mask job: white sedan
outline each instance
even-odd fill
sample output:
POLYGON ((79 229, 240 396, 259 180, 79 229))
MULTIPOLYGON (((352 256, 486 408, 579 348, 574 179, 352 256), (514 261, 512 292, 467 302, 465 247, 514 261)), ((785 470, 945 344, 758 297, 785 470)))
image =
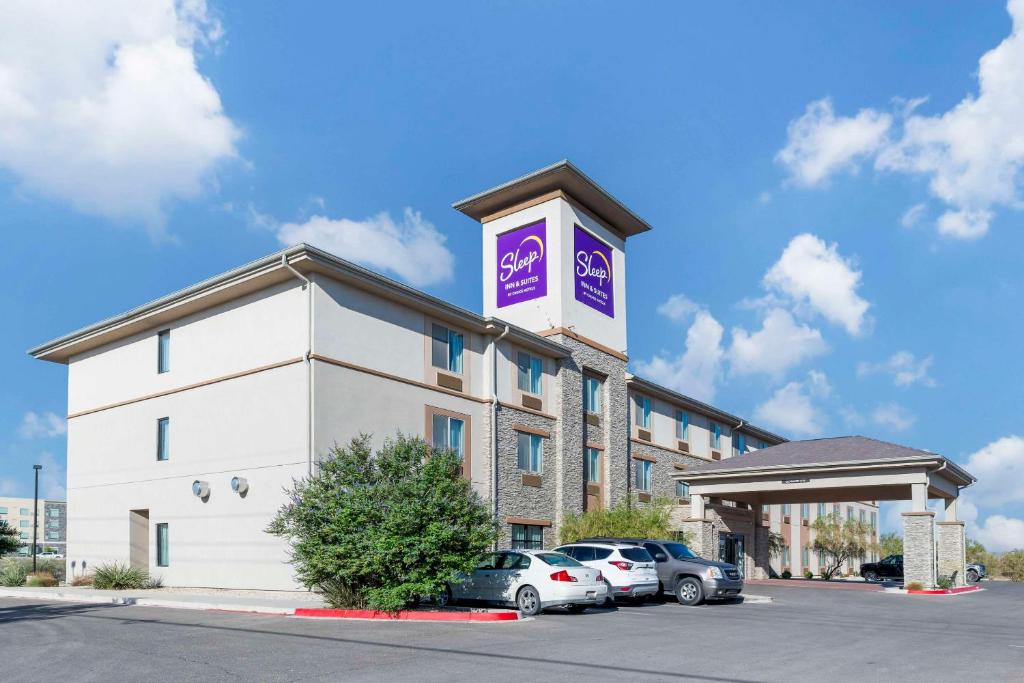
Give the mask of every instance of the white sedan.
POLYGON ((600 571, 585 566, 564 554, 550 551, 522 549, 496 552, 486 556, 470 575, 462 575, 459 580, 451 583, 442 598, 442 602, 454 601, 483 602, 514 606, 527 616, 534 616, 547 607, 564 606, 574 612, 582 612, 587 606, 604 603, 607 593, 607 587, 600 571))

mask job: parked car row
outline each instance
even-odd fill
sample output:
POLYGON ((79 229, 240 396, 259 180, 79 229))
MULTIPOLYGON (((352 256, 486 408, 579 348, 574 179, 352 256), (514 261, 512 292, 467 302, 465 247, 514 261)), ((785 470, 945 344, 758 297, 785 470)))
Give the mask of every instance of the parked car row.
POLYGON ((589 606, 612 604, 617 600, 638 604, 646 600, 661 598, 670 593, 683 605, 696 605, 706 600, 738 597, 743 591, 743 579, 734 565, 699 558, 682 543, 664 540, 631 538, 589 538, 549 550, 515 549, 489 553, 470 574, 460 576, 450 583, 438 601, 443 605, 457 602, 493 604, 517 607, 524 615, 532 616, 549 607, 564 607, 571 612, 581 612, 589 606))
MULTIPOLYGON (((904 580, 903 554, 895 554, 887 556, 878 562, 861 564, 860 575, 867 581, 872 582, 890 580, 904 580)), ((966 582, 975 583, 986 577, 987 569, 985 565, 980 563, 971 563, 966 565, 966 582)))

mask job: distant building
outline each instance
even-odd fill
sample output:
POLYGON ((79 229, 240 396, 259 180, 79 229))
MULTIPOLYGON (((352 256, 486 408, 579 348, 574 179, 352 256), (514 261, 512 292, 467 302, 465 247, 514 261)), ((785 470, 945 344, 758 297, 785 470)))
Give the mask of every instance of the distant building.
MULTIPOLYGON (((44 552, 48 551, 64 553, 66 545, 67 518, 65 501, 46 500, 40 499, 38 503, 38 514, 36 518, 36 532, 37 552, 44 552)), ((26 555, 31 554, 33 523, 33 498, 0 497, 0 519, 6 520, 10 526, 18 531, 21 544, 18 553, 26 555)))

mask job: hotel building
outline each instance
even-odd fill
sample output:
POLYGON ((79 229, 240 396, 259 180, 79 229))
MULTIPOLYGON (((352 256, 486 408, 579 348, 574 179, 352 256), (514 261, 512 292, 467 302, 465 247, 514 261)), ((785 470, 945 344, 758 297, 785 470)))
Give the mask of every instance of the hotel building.
MULTIPOLYGON (((454 448, 462 457, 463 474, 491 508, 501 527, 502 546, 550 547, 556 544, 563 515, 633 499, 642 504, 660 496, 672 499, 679 530, 690 516, 688 486, 672 476, 700 463, 737 458, 785 439, 724 411, 628 372, 626 309, 626 243, 651 227, 568 162, 561 162, 455 204, 455 208, 482 224, 483 314, 467 311, 307 245, 296 245, 32 349, 33 357, 68 365, 68 559, 79 573, 108 560, 128 561, 161 576, 165 585, 274 589, 296 588, 284 541, 264 532, 292 479, 307 476, 333 445, 368 432, 377 446, 397 432, 421 435, 434 446, 454 448)), ((817 569, 814 557, 805 557, 807 515, 773 505, 766 516, 751 506, 710 498, 703 513, 713 522, 714 542, 701 544, 703 554, 737 563, 747 576, 764 576, 769 570, 765 541, 769 528, 785 535, 791 554, 771 561, 777 570, 817 569)), ((877 519, 876 505, 846 502, 853 515, 877 519)))
POLYGON ((30 555, 33 536, 33 523, 35 522, 37 552, 50 552, 65 553, 66 505, 64 501, 38 499, 37 514, 33 516, 33 498, 0 497, 0 520, 6 520, 9 526, 19 533, 20 547, 17 554, 30 555))

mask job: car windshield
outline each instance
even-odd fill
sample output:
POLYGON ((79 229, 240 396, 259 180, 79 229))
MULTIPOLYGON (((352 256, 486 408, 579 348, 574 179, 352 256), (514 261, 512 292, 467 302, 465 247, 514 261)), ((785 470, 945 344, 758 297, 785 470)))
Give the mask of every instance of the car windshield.
POLYGON ((630 547, 628 548, 621 548, 619 552, 624 559, 636 562, 653 562, 653 558, 646 549, 635 547, 630 547))
POLYGON ((679 543, 672 542, 663 544, 672 557, 678 560, 698 558, 686 545, 679 543))
POLYGON ((546 553, 540 553, 535 556, 547 564, 552 566, 567 567, 581 567, 583 565, 574 559, 566 555, 559 553, 550 552, 546 553))

